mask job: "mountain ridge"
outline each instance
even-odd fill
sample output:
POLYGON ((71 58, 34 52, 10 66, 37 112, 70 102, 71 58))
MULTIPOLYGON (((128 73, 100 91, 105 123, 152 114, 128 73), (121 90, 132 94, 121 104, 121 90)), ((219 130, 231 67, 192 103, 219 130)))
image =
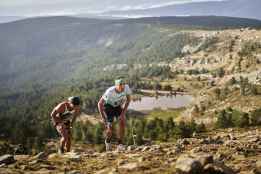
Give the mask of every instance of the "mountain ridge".
POLYGON ((153 8, 142 10, 117 11, 106 12, 102 15, 115 16, 130 16, 134 15, 143 16, 141 15, 148 16, 188 16, 210 16, 208 15, 222 16, 239 17, 250 18, 261 19, 261 15, 259 12, 259 7, 261 6, 261 2, 257 0, 254 0, 250 2, 246 0, 228 0, 226 1, 201 2, 196 2, 181 4, 172 5, 161 7, 153 8))
MULTIPOLYGON (((160 47, 161 44, 154 41, 160 38, 160 34, 164 39, 160 42, 164 43, 171 42, 168 35, 161 33, 161 28, 169 28, 170 25, 173 33, 183 27, 191 28, 198 27, 223 28, 230 27, 234 28, 249 27, 261 28, 261 21, 250 19, 219 17, 170 17, 112 20, 65 17, 50 17, 32 18, 4 24, 0 24, 0 35, 1 39, 0 43, 1 57, 1 79, 4 84, 12 84, 12 86, 32 79, 37 80, 49 81, 53 79, 60 81, 69 76, 80 69, 87 69, 83 66, 90 66, 91 62, 96 61, 102 66, 105 61, 108 63, 117 61, 126 62, 128 58, 145 56, 152 57, 150 51, 146 48, 153 43, 156 47, 160 47), (53 76, 47 75, 53 71, 53 76), (155 35, 155 38, 151 38, 150 35, 155 35)), ((169 52, 170 57, 176 54, 169 52)), ((165 47, 160 49, 164 52, 165 47)), ((172 46, 176 47, 174 41, 172 46)))

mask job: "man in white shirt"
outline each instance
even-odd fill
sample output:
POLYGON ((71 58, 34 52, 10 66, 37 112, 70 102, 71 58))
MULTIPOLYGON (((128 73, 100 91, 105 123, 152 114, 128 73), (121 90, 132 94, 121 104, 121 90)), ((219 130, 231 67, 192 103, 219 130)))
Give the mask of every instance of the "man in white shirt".
POLYGON ((102 120, 106 127, 106 140, 105 138, 106 151, 112 150, 111 149, 111 145, 110 143, 112 135, 112 121, 113 123, 115 117, 119 122, 118 139, 119 147, 118 145, 118 150, 123 150, 123 144, 122 146, 125 130, 125 117, 131 98, 130 96, 132 92, 127 84, 124 84, 122 79, 119 79, 115 80, 115 86, 109 87, 103 95, 98 103, 98 107, 102 120))

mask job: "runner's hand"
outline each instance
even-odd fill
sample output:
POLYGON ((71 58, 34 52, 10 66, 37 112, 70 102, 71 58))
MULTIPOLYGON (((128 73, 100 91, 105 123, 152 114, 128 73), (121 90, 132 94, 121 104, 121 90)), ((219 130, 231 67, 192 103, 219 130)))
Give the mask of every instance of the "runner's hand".
POLYGON ((60 119, 56 117, 57 118, 52 118, 52 122, 55 128, 59 123, 63 122, 60 120, 62 119, 60 119))
POLYGON ((101 119, 103 120, 101 120, 105 127, 107 126, 107 120, 103 118, 101 119))

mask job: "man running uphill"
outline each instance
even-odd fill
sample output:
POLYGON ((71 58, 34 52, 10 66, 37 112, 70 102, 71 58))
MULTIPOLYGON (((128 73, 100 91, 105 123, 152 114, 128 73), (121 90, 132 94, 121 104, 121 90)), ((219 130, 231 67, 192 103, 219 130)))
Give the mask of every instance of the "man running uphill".
POLYGON ((112 150, 111 149, 111 143, 110 145, 112 134, 112 123, 115 117, 118 121, 119 119, 118 140, 118 150, 123 150, 123 144, 122 146, 124 136, 125 126, 125 115, 127 111, 127 109, 131 100, 130 95, 131 95, 131 91, 129 87, 129 86, 124 84, 122 79, 117 79, 119 80, 115 80, 115 86, 113 86, 106 90, 106 91, 98 103, 98 108, 103 121, 106 127, 106 140, 105 138, 106 151, 112 150))
POLYGON ((52 121, 56 129, 61 136, 60 142, 59 153, 69 152, 71 147, 71 130, 70 132, 71 127, 75 121, 77 116, 80 114, 80 98, 78 97, 69 97, 68 100, 61 103, 56 106, 53 110, 51 114, 52 121))

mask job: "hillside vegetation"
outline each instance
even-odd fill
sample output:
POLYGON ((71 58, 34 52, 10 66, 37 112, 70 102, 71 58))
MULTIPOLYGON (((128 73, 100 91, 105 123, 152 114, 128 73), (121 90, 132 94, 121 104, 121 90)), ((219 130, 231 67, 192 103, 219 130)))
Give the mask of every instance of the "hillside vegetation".
POLYGON ((0 122, 5 123, 0 126, 0 144, 1 154, 29 154, 25 156, 16 156, 18 162, 11 165, 4 165, 6 173, 18 172, 23 169, 29 172, 38 171, 43 164, 52 172, 70 171, 75 170, 88 173, 95 171, 102 173, 118 170, 123 173, 130 169, 122 164, 132 163, 134 172, 148 171, 148 173, 176 171, 177 155, 187 154, 186 159, 194 160, 193 154, 200 152, 211 153, 215 160, 208 169, 203 163, 198 173, 205 173, 217 170, 217 160, 225 162, 235 171, 249 172, 257 168, 260 157, 260 139, 259 134, 261 122, 261 41, 260 21, 244 19, 242 24, 238 22, 242 19, 219 17, 195 17, 202 22, 193 21, 194 17, 182 18, 157 18, 122 20, 109 20, 83 19, 63 17, 42 18, 28 19, 12 23, 0 24, 0 79, 1 83, 0 104, 0 122), (158 108, 147 112, 140 112, 130 111, 127 115, 127 128, 125 140, 130 149, 125 154, 103 154, 104 147, 103 127, 100 122, 97 110, 97 103, 104 90, 113 85, 114 78, 122 77, 132 88, 134 93, 133 98, 137 99, 144 96, 173 95, 188 93, 195 98, 189 107, 176 109, 163 110, 158 108), (73 138, 81 154, 69 154, 68 165, 63 165, 65 158, 52 153, 54 152, 57 135, 50 121, 50 112, 57 103, 73 95, 81 96, 83 102, 82 109, 83 113, 73 128, 73 138), (33 154, 44 151, 44 158, 33 162, 33 154), (140 156, 145 158, 124 160, 135 151, 134 156, 140 156), (71 159, 80 161, 86 168, 76 165, 71 159), (237 154, 234 161, 232 156, 227 156, 232 151, 237 154), (253 28, 240 28, 250 23, 253 28), (111 163, 100 164, 101 160, 107 162, 111 159, 111 163), (241 137, 241 131, 245 133, 245 137, 241 137), (137 162, 147 162, 140 166, 137 162), (215 22, 220 27, 215 29, 215 22), (213 137, 217 132, 220 137, 213 137), (243 163, 249 165, 241 167, 243 163), (199 149, 203 144, 205 148, 199 149), (89 152, 86 147, 91 148, 89 152), (94 167, 88 166, 92 163, 94 167))
POLYGON ((163 61, 170 61, 181 55, 181 51, 184 46, 189 43, 197 44, 198 39, 188 35, 180 31, 196 28, 208 28, 212 29, 221 28, 252 27, 257 28, 261 28, 261 22, 257 20, 222 17, 171 17, 116 20, 110 20, 64 17, 43 17, 41 18, 33 18, 5 24, 0 24, 0 58, 1 62, 0 73, 1 88, 7 88, 12 89, 24 87, 27 83, 37 83, 45 86, 75 79, 81 79, 92 78, 89 74, 103 75, 101 71, 105 65, 110 65, 114 63, 133 65, 133 63, 141 62, 142 64, 163 61))

